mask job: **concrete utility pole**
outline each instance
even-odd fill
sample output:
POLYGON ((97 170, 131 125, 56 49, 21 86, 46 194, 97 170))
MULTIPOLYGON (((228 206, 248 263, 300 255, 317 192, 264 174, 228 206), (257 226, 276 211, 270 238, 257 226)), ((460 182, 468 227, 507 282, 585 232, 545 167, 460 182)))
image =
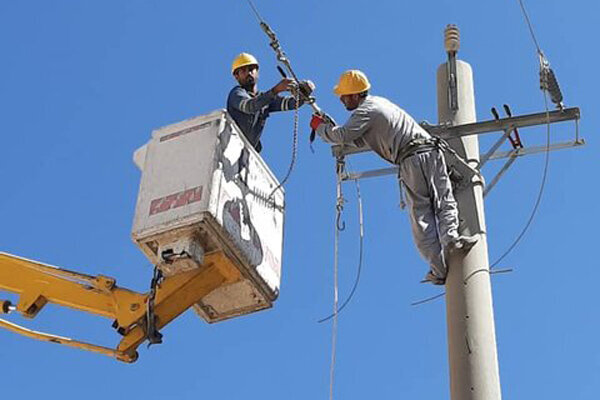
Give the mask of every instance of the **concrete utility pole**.
MULTIPOLYGON (((501 394, 489 267, 483 196, 483 183, 478 176, 473 176, 471 185, 455 191, 461 223, 461 232, 465 234, 480 234, 479 242, 464 256, 459 254, 448 259, 449 272, 446 285, 446 302, 447 314, 451 400, 501 400, 501 394)), ((449 25, 445 32, 445 45, 449 60, 438 68, 437 77, 438 124, 449 123, 454 126, 472 123, 476 121, 472 70, 469 64, 455 59, 459 46, 459 35, 457 26, 449 25)), ((477 135, 449 139, 450 145, 475 168, 479 166, 479 144, 477 135)))
MULTIPOLYGON (((515 116, 507 110, 507 117, 501 118, 496 114, 493 119, 476 123, 476 118, 472 71, 468 63, 455 59, 460 46, 457 26, 449 25, 445 32, 445 45, 448 56, 448 62, 440 66, 437 72, 438 126, 423 122, 421 126, 433 135, 447 140, 455 151, 474 168, 479 171, 490 160, 508 159, 504 165, 491 180, 484 191, 484 183, 478 173, 469 178, 467 174, 453 189, 458 203, 461 234, 480 234, 479 242, 465 255, 455 254, 448 259, 449 273, 446 283, 446 296, 451 396, 451 400, 500 400, 501 396, 490 278, 483 198, 518 157, 533 154, 583 146, 586 142, 579 135, 580 110, 576 107, 564 108, 558 83, 546 81, 553 73, 541 64, 541 86, 551 94, 552 101, 558 106, 558 110, 515 116), (575 134, 572 140, 537 146, 524 146, 519 138, 519 146, 514 143, 513 132, 517 137, 517 129, 541 125, 548 125, 566 121, 575 121, 575 134), (478 135, 504 132, 480 159, 478 135), (498 151, 508 139, 513 147, 508 151, 498 151)), ((398 173, 398 166, 343 174, 342 181, 365 179, 398 173)), ((340 160, 349 155, 370 151, 369 147, 336 145, 332 147, 332 155, 340 160)), ((466 172, 463 164, 459 162, 452 166, 459 174, 466 172)), ((446 162, 453 164, 452 158, 446 152, 446 162)))

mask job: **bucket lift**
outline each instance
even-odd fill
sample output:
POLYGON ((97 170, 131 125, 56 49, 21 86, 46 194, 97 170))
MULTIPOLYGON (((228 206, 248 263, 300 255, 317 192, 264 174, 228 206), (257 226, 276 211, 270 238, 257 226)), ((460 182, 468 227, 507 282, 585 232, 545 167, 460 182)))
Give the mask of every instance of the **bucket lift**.
POLYGON ((102 353, 126 362, 137 360, 137 347, 145 341, 160 343, 159 329, 191 307, 205 320, 211 323, 272 307, 279 294, 283 240, 284 208, 284 191, 271 171, 224 110, 214 112, 155 130, 150 141, 135 152, 134 161, 142 173, 132 232, 132 239, 156 268, 151 292, 142 294, 118 287, 115 279, 102 276, 90 276, 6 254, 0 252, 0 289, 19 294, 19 301, 15 306, 9 300, 0 300, 0 315, 15 311, 32 319, 49 302, 113 319, 113 326, 123 337, 117 348, 113 349, 60 336, 33 331, 0 318, 0 326, 29 337, 102 353))

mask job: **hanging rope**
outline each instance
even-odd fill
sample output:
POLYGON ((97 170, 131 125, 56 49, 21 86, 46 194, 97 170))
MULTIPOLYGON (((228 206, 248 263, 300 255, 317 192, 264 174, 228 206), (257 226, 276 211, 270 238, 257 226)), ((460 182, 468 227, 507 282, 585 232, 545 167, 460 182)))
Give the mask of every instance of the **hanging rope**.
POLYGON ((333 400, 333 395, 334 377, 336 357, 337 334, 338 316, 338 283, 339 249, 339 234, 344 228, 341 224, 341 218, 345 201, 343 197, 342 186, 342 175, 344 171, 345 165, 343 157, 339 157, 336 162, 336 193, 337 197, 336 202, 336 215, 335 228, 334 251, 334 290, 332 336, 332 344, 330 368, 330 376, 329 399, 333 400))
MULTIPOLYGON (((364 231, 363 210, 363 206, 359 183, 358 179, 355 179, 355 183, 357 196, 358 207, 359 229, 359 258, 357 272, 355 280, 352 288, 349 294, 337 311, 338 315, 349 303, 352 299, 358 287, 360 280, 362 268, 363 261, 364 247, 364 231)), ((317 321, 318 323, 322 323, 327 321, 334 317, 334 314, 330 314, 330 315, 317 321)), ((336 225, 340 225, 336 221, 336 225)), ((344 226, 342 226, 343 231, 344 226)))

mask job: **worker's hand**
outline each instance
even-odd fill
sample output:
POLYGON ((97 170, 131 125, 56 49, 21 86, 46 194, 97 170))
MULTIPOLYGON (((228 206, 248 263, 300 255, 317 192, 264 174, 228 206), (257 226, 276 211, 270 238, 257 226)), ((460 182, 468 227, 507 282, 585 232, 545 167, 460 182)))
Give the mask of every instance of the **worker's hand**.
POLYGON ((337 124, 335 121, 329 114, 325 113, 322 117, 325 123, 328 123, 334 126, 338 125, 337 124))
POLYGON ((272 94, 277 94, 281 92, 288 91, 292 90, 295 86, 295 84, 294 80, 287 78, 283 78, 278 84, 271 89, 272 94))
POLYGON ((310 127, 314 130, 316 131, 318 129, 319 125, 325 122, 323 118, 323 117, 320 116, 316 114, 313 114, 310 123, 310 127))
POLYGON ((300 81, 300 83, 299 87, 301 92, 305 97, 309 97, 315 89, 315 85, 312 81, 308 80, 302 80, 304 81, 300 81))

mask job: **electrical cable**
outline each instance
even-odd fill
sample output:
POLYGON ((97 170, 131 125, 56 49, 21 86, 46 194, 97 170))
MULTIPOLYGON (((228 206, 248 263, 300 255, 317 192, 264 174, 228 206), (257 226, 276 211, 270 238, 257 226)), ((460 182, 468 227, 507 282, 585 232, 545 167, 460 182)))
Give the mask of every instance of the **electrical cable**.
MULTIPOLYGON (((510 273, 513 272, 513 268, 507 268, 505 269, 501 269, 491 270, 481 269, 474 272, 469 275, 464 281, 465 285, 468 280, 474 275, 479 272, 489 272, 490 275, 510 273)), ((436 295, 414 302, 409 305, 413 306, 417 306, 431 302, 442 297, 447 293, 444 291, 436 295)))
MULTIPOLYGON (((549 69, 548 64, 538 43, 530 20, 525 8, 522 0, 518 0, 530 33, 540 59, 540 66, 541 70, 540 75, 542 82, 541 87, 543 95, 546 114, 546 122, 547 130, 545 160, 543 172, 540 187, 533 209, 527 222, 517 237, 504 253, 489 266, 490 274, 495 272, 491 270, 498 265, 504 258, 510 254, 520 241, 528 230, 538 210, 544 192, 549 166, 550 140, 550 120, 548 102, 546 92, 543 88, 548 88, 548 82, 543 82, 543 80, 548 80, 550 75, 556 80, 553 73, 545 73, 545 68, 549 69)), ((416 306, 430 302, 442 297, 445 293, 445 291, 437 295, 412 303, 411 306, 416 306)), ((509 270, 501 270, 497 273, 509 272, 509 270)))
MULTIPOLYGON (((541 86, 543 95, 546 114, 547 135, 544 167, 539 191, 533 208, 529 218, 518 236, 503 254, 490 265, 490 269, 494 268, 501 261, 515 248, 528 230, 538 210, 544 192, 549 166, 550 140, 550 119, 547 95, 543 88, 548 87, 547 82, 542 82, 541 86)), ((543 72, 543 68, 549 68, 547 62, 544 63, 545 58, 539 46, 532 26, 523 4, 523 0, 518 0, 522 10, 540 59, 540 66, 541 70, 540 75, 541 80, 548 79, 548 74, 543 72)))
POLYGON ((547 119, 547 139, 545 155, 545 162, 539 192, 530 216, 527 222, 517 237, 504 253, 490 265, 490 269, 494 268, 500 262, 514 249, 523 237, 529 228, 538 210, 544 192, 549 166, 550 140, 550 120, 547 96, 545 92, 543 94, 547 119))
POLYGON ((543 55, 543 52, 542 52, 537 40, 530 20, 527 12, 525 8, 522 0, 518 0, 523 14, 530 32, 533 41, 536 47, 538 54, 543 55))

